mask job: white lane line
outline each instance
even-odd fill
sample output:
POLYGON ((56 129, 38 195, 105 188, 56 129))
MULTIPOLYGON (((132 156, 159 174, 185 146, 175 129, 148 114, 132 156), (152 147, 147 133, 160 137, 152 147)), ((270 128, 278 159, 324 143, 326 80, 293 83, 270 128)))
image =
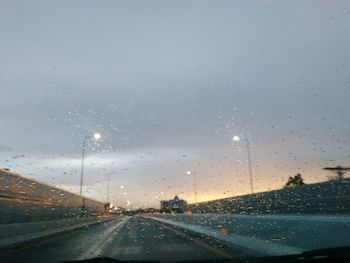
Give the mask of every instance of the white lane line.
MULTIPOLYGON (((169 226, 169 224, 165 224, 157 221, 152 223, 161 226, 166 229, 182 237, 187 240, 189 240, 195 243, 203 248, 208 251, 210 251, 218 255, 223 258, 232 259, 232 254, 226 252, 220 249, 200 240, 194 238, 189 234, 177 229, 172 226, 169 226)), ((174 247, 179 245, 167 245, 162 249, 164 250, 168 250, 174 252, 174 247)), ((189 250, 193 250, 190 248, 183 244, 180 251, 184 251, 189 250), (184 250, 183 248, 184 245, 187 248, 184 250)))
POLYGON ((125 224, 129 221, 130 217, 125 217, 120 221, 115 223, 115 225, 114 225, 103 232, 101 234, 98 239, 101 242, 97 242, 92 245, 89 249, 82 254, 80 256, 77 260, 82 260, 101 256, 102 253, 106 245, 106 244, 110 243, 118 232, 122 229, 125 224))
POLYGON ((280 244, 273 242, 267 242, 263 240, 247 237, 235 234, 230 234, 226 235, 220 231, 206 227, 186 224, 181 222, 175 222, 170 220, 149 216, 144 218, 148 218, 171 225, 179 227, 183 229, 207 236, 216 238, 217 239, 228 243, 232 245, 242 247, 262 254, 274 256, 276 255, 299 254, 305 251, 307 251, 303 249, 298 247, 289 246, 280 244))

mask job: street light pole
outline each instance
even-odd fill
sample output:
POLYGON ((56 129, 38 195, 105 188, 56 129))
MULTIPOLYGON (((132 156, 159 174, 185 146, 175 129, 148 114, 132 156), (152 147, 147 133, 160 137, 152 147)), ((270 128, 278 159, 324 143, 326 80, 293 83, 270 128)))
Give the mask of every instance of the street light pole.
POLYGON ((189 175, 193 174, 194 178, 194 198, 196 204, 197 202, 197 179, 196 172, 189 171, 185 172, 189 175))
POLYGON ((110 189, 110 178, 111 174, 108 174, 107 183, 107 203, 109 203, 109 199, 110 189))
MULTIPOLYGON (((82 155, 81 168, 80 185, 80 189, 79 193, 82 198, 81 217, 82 216, 84 215, 85 205, 85 199, 82 194, 83 187, 84 173, 85 154, 86 148, 86 141, 91 138, 90 136, 86 136, 83 138, 82 149, 82 155)), ((93 136, 94 139, 97 140, 101 138, 101 134, 99 133, 95 133, 93 136)))
POLYGON ((91 137, 86 136, 85 138, 84 136, 82 147, 82 158, 81 169, 80 186, 80 195, 82 196, 83 179, 84 173, 84 168, 85 156, 86 140, 90 138, 91 137))
POLYGON ((81 217, 83 217, 85 212, 85 199, 82 195, 83 181, 84 173, 84 169, 85 155, 86 141, 89 137, 87 136, 85 137, 84 137, 82 145, 82 157, 81 168, 80 185, 80 195, 82 198, 81 215, 81 217))
POLYGON ((253 180, 252 163, 251 158, 250 143, 248 139, 245 139, 247 148, 248 167, 250 180, 251 192, 253 195, 254 191, 253 184, 253 180))
POLYGON ((197 203, 197 177, 195 171, 194 174, 194 183, 195 197, 195 203, 197 203))
MULTIPOLYGON (((250 142, 246 137, 245 139, 247 151, 248 169, 250 180, 250 185, 252 195, 254 192, 253 183, 253 179, 252 162, 251 157, 250 142)), ((233 141, 239 141, 242 139, 238 136, 237 135, 233 136, 233 141)))

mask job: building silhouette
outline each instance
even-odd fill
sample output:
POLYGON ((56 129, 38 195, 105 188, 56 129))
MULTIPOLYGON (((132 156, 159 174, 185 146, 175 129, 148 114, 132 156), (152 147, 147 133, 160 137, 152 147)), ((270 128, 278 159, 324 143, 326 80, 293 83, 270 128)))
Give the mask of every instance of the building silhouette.
POLYGON ((169 200, 164 200, 160 201, 160 210, 163 211, 170 211, 183 212, 185 209, 187 205, 187 202, 183 199, 181 199, 176 195, 173 199, 169 200))

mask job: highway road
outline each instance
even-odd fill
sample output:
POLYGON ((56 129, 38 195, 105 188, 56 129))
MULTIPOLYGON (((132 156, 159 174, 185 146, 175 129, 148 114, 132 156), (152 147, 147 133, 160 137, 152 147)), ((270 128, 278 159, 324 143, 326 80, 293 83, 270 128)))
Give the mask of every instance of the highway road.
POLYGON ((297 254, 308 250, 341 246, 350 246, 350 216, 324 216, 260 215, 227 215, 219 214, 187 215, 179 214, 177 215, 162 215, 123 217, 75 230, 67 233, 59 234, 12 249, 0 251, 0 262, 59 262, 71 260, 78 260, 99 257, 109 257, 121 260, 146 260, 171 261, 217 259, 271 255, 297 254), (204 238, 203 236, 215 236, 216 240, 204 238))
MULTIPOLYGON (((98 224, 78 230, 37 241, 15 249, 2 251, 0 253, 0 262, 60 262, 70 260, 78 260, 102 256, 109 257, 121 260, 161 260, 161 261, 214 259, 218 259, 230 257, 230 255, 201 241, 194 240, 190 236, 163 226, 157 223, 136 216, 131 218, 127 217, 98 224)), ((243 252, 237 251, 237 256, 243 252)))

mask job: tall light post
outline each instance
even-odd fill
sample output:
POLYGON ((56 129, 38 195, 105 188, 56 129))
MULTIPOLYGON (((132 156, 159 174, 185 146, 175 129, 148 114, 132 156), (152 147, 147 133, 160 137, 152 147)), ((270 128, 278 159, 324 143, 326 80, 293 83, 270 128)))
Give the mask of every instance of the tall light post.
POLYGON ((107 198, 107 204, 109 202, 110 192, 110 176, 115 173, 111 173, 107 175, 107 190, 106 194, 107 198))
POLYGON ((121 192, 124 188, 124 185, 120 185, 119 187, 120 189, 120 193, 119 191, 118 193, 118 188, 114 188, 117 189, 115 191, 116 195, 116 199, 115 203, 117 204, 117 203, 121 204, 121 198, 120 196, 120 201, 119 203, 119 198, 118 194, 122 195, 124 193, 121 192))
POLYGON ((191 171, 187 171, 186 174, 188 175, 192 175, 193 173, 194 179, 194 198, 196 204, 197 202, 197 180, 196 173, 191 171))
POLYGON ((108 174, 107 181, 107 194, 106 192, 107 196, 107 204, 109 202, 109 198, 110 188, 110 178, 111 174, 108 174))
MULTIPOLYGON (((80 196, 82 196, 83 185, 84 175, 84 168, 85 158, 86 144, 87 140, 93 139, 92 138, 91 136, 86 136, 83 138, 82 149, 82 157, 81 168, 80 185, 80 196)), ((99 133, 95 133, 93 136, 93 137, 95 140, 99 140, 101 138, 101 134, 99 133)), ((85 204, 85 198, 83 198, 82 201, 82 215, 84 214, 85 204)))
MULTIPOLYGON (((250 142, 246 137, 244 140, 246 142, 247 152, 248 165, 248 169, 250 180, 251 193, 254 193, 253 182, 252 162, 251 159, 250 142)), ((241 140, 240 136, 238 136, 236 135, 232 137, 233 141, 239 141, 241 140)))

